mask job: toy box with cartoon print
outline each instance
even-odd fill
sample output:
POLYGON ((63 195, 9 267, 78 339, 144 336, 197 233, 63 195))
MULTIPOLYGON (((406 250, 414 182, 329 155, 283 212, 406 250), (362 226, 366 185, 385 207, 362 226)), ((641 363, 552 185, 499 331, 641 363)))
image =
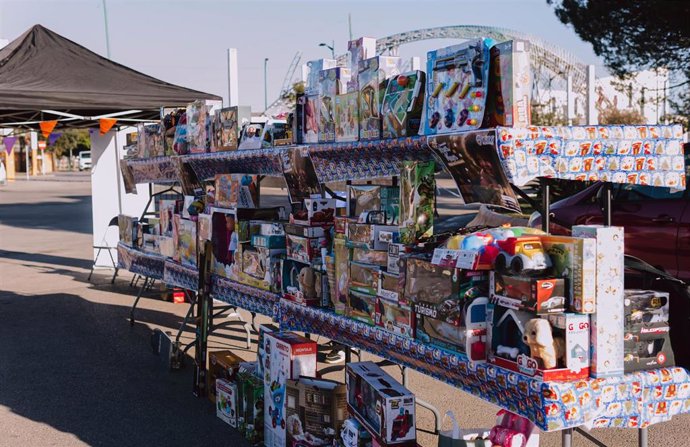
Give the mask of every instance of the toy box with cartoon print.
POLYGON ((346 85, 350 78, 350 70, 346 68, 338 67, 322 70, 319 75, 320 92, 319 90, 318 137, 318 143, 335 142, 335 104, 337 95, 347 93, 346 85))
POLYGON ((264 439, 266 447, 283 447, 287 445, 286 420, 286 388, 288 379, 295 379, 301 376, 312 377, 316 375, 316 360, 317 346, 315 342, 293 333, 286 332, 264 334, 264 350, 266 357, 264 376, 264 439))
POLYGON ((506 369, 527 375, 540 377, 545 381, 566 381, 589 377, 589 316, 580 314, 570 313, 558 314, 540 317, 531 312, 507 308, 490 303, 487 307, 487 319, 488 327, 487 334, 489 350, 488 361, 506 369))
POLYGON ((477 39, 465 43, 427 52, 427 76, 425 134, 429 135, 470 130, 479 128, 483 121, 488 89, 489 61, 489 50, 493 43, 492 39, 477 39))
POLYGON ((303 377, 294 380, 288 378, 286 407, 287 413, 287 446, 312 447, 332 446, 338 434, 338 430, 343 423, 347 416, 346 388, 344 384, 330 380, 316 379, 303 377))
POLYGON ((358 101, 358 93, 355 91, 352 92, 336 95, 335 102, 335 142, 352 142, 358 140, 359 133, 358 108, 357 99, 358 101))
POLYGON ((300 262, 309 263, 321 258, 321 248, 326 242, 325 238, 307 238, 289 234, 286 236, 287 258, 300 262))
POLYGON ((391 300, 377 295, 376 304, 375 324, 389 332, 411 339, 415 338, 415 314, 412 309, 408 306, 400 304, 397 299, 391 300))
POLYGON ((376 265, 385 269, 387 264, 387 251, 381 250, 370 250, 365 247, 353 247, 352 250, 351 259, 352 261, 365 264, 376 265))
POLYGON ((359 75, 358 71, 360 66, 361 61, 374 57, 376 53, 376 39, 369 37, 362 37, 348 41, 347 66, 351 71, 351 77, 347 84, 347 88, 348 92, 359 92, 359 75))
POLYGON ((532 311, 538 314, 548 314, 565 312, 567 303, 565 280, 561 278, 537 278, 529 276, 516 276, 490 271, 490 296, 492 301, 504 307, 532 311))
POLYGON ((237 384, 223 379, 217 379, 215 384, 216 394, 216 416, 234 428, 237 428, 237 411, 238 397, 237 384))
POLYGON ((281 291, 279 278, 281 277, 280 262, 286 251, 285 249, 271 249, 260 247, 256 247, 246 244, 241 244, 242 272, 240 276, 240 282, 258 288, 278 293, 281 291))
POLYGON ((456 269, 445 269, 431 263, 428 255, 414 255, 406 258, 405 263, 405 278, 404 301, 412 304, 419 303, 430 303, 434 305, 442 303, 448 300, 457 300, 459 296, 460 288, 456 269))
POLYGON ((234 382, 239 365, 244 361, 230 350, 217 351, 209 352, 208 357, 208 370, 207 374, 208 384, 208 397, 212 402, 216 402, 216 390, 215 385, 217 379, 223 379, 229 382, 234 382))
POLYGON ((363 212, 382 211, 385 213, 385 223, 389 225, 397 225, 399 214, 399 199, 400 201, 399 187, 395 186, 367 185, 349 185, 347 213, 349 217, 359 217, 363 212))
POLYGON ((596 295, 596 244, 593 239, 585 238, 578 238, 565 236, 543 235, 540 237, 543 248, 548 255, 552 264, 551 273, 555 278, 562 278, 566 280, 567 293, 566 294, 569 299, 569 311, 589 314, 595 311, 596 295))
POLYGON ((373 436, 385 445, 408 446, 416 446, 415 396, 373 362, 361 362, 346 364, 346 379, 348 403, 348 408, 352 416, 362 423, 373 436))
POLYGON ((596 289, 597 297, 595 307, 595 312, 591 317, 591 373, 594 378, 616 376, 624 374, 624 323, 625 319, 624 306, 624 231, 622 227, 607 227, 596 225, 575 225, 572 230, 573 237, 590 238, 596 240, 596 289))
POLYGON ((381 138, 381 104, 385 91, 387 79, 400 73, 400 58, 388 56, 378 56, 359 61, 359 140, 372 140, 381 138))
POLYGON ((326 307, 329 301, 327 285, 327 276, 323 272, 309 264, 302 263, 292 260, 286 259, 282 261, 282 286, 283 298, 306 306, 311 306, 326 307))

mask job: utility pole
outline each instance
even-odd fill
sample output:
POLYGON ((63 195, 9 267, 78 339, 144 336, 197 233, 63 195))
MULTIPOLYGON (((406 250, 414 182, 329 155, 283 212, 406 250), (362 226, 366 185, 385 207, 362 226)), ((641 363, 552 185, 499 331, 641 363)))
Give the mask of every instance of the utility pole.
POLYGON ((269 59, 265 57, 264 62, 264 111, 267 110, 267 63, 269 59))
POLYGON ((349 40, 351 41, 353 40, 352 27, 351 13, 348 13, 348 22, 349 36, 349 40))
POLYGON ((106 0, 102 0, 105 27, 106 49, 107 59, 111 59, 110 47, 109 38, 109 31, 108 24, 107 11, 106 0))

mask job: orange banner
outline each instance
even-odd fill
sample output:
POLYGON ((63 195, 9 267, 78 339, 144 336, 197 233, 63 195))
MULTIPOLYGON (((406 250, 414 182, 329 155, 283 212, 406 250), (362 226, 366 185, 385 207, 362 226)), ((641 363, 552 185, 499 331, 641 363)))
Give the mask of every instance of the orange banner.
POLYGON ((57 120, 52 120, 48 121, 42 121, 39 123, 42 134, 45 138, 49 138, 48 137, 56 126, 58 122, 57 120))
POLYGON ((99 118, 100 134, 103 135, 105 134, 116 124, 117 120, 112 118, 101 118, 100 120, 99 118))

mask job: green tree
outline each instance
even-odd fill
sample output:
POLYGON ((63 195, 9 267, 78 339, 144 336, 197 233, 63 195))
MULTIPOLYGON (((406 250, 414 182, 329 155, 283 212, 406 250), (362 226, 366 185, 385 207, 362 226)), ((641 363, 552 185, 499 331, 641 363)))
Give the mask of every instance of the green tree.
POLYGON ((599 113, 599 123, 605 125, 637 125, 645 122, 645 117, 641 114, 639 110, 633 109, 627 109, 623 110, 616 108, 608 108, 599 113))
POLYGON ((57 157, 70 154, 70 150, 74 155, 85 150, 90 150, 90 137, 87 129, 68 129, 63 131, 60 137, 56 140, 55 144, 48 148, 53 151, 57 157))
POLYGON ((690 113, 690 0, 547 0, 547 3, 554 6, 556 15, 562 23, 572 26, 577 34, 585 41, 591 43, 596 54, 604 59, 607 66, 618 76, 623 77, 635 71, 660 67, 664 67, 671 71, 669 90, 669 102, 677 114, 687 117, 690 113))

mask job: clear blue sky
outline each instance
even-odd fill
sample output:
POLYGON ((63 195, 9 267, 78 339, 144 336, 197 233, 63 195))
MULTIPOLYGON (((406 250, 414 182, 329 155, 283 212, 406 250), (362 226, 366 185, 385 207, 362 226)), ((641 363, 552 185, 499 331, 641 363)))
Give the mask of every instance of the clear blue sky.
MULTIPOLYGON (((290 62, 296 51, 303 51, 303 61, 329 56, 331 52, 317 43, 335 40, 336 52, 343 53, 346 49, 348 34, 348 12, 352 17, 353 37, 366 36, 378 38, 414 29, 450 25, 479 25, 503 27, 529 33, 566 49, 586 63, 600 64, 589 44, 582 42, 572 29, 560 24, 546 0, 462 1, 387 0, 353 1, 322 0, 318 1, 250 1, 106 0, 112 60, 166 81, 227 97, 226 48, 238 47, 240 103, 251 105, 253 110, 263 110, 263 60, 268 57, 268 98, 270 103, 277 95, 290 62)), ((12 40, 33 25, 39 23, 102 55, 106 54, 102 0, 0 0, 0 38, 12 40)), ((426 51, 456 43, 451 40, 432 40, 402 46, 400 56, 419 56, 426 61, 426 51)))

